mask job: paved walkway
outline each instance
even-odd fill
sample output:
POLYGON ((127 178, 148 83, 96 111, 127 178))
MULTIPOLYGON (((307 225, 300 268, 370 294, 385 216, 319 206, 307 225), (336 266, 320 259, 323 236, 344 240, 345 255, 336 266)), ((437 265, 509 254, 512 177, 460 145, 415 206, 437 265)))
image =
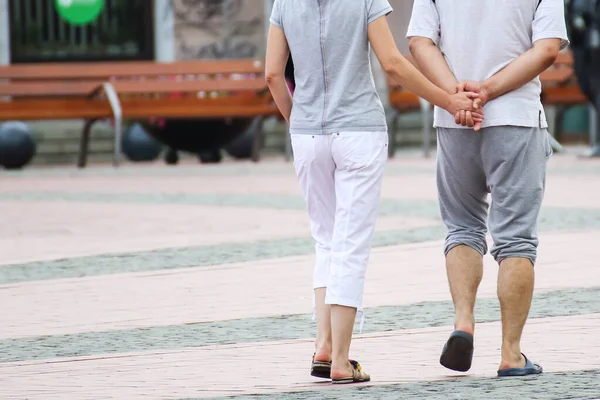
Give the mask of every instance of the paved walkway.
POLYGON ((95 167, 80 172, 67 167, 0 174, 0 204, 5 213, 0 228, 0 304, 5 305, 0 332, 0 399, 160 399, 233 398, 286 399, 421 398, 444 399, 600 399, 600 194, 600 162, 556 154, 551 161, 546 203, 540 219, 541 242, 534 304, 524 338, 524 351, 548 371, 542 377, 506 380, 494 378, 499 358, 499 313, 495 293, 496 265, 488 255, 477 307, 476 359, 469 374, 454 374, 438 365, 439 352, 452 326, 452 308, 446 282, 441 249, 444 233, 436 203, 434 161, 405 154, 388 165, 365 295, 366 322, 362 335, 357 332, 352 353, 374 377, 369 385, 340 388, 313 379, 307 374, 315 325, 311 318, 312 241, 308 236, 309 227, 291 165, 275 159, 258 164, 226 163, 215 167, 186 164, 173 168, 162 165, 129 165, 119 169, 95 167))

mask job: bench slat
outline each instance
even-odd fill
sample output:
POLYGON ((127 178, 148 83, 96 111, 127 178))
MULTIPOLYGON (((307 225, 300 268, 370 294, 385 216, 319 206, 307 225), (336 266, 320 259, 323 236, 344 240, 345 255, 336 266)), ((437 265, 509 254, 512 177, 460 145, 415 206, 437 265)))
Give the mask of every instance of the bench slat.
POLYGON ((399 90, 391 90, 389 96, 389 101, 391 106, 398 111, 404 112, 412 110, 417 110, 421 108, 420 101, 419 97, 413 93, 405 89, 399 90))
POLYGON ((547 87, 543 89, 543 103, 549 105, 581 105, 590 103, 588 99, 578 86, 568 86, 566 87, 547 87))
POLYGON ((169 81, 129 81, 111 82, 118 94, 134 94, 157 93, 197 92, 210 91, 257 91, 266 90, 267 86, 264 79, 248 79, 244 80, 222 79, 209 79, 205 80, 169 81))
POLYGON ((113 115, 110 105, 107 100, 86 100, 55 99, 51 100, 41 100, 0 102, 0 120, 45 120, 68 119, 79 119, 108 118, 113 115))
MULTIPOLYGON (((124 118, 177 117, 187 117, 208 118, 212 116, 217 117, 249 117, 259 115, 277 115, 278 111, 267 96, 259 97, 253 95, 237 96, 212 99, 190 98, 174 98, 167 101, 161 100, 137 98, 123 100, 121 104, 124 118)), ((29 100, 5 102, 0 101, 0 120, 76 119, 108 118, 112 117, 112 110, 108 101, 91 99, 35 100, 29 100)))
POLYGON ((140 103, 139 104, 126 102, 123 105, 124 114, 129 118, 149 118, 153 117, 174 118, 203 118, 226 117, 254 117, 258 115, 277 115, 278 111, 275 106, 263 104, 257 104, 247 105, 243 107, 219 106, 206 106, 194 105, 193 102, 186 102, 182 105, 177 105, 170 102, 155 105, 140 103))
POLYGON ((21 64, 4 66, 0 66, 0 79, 29 80, 72 80, 76 79, 99 80, 108 80, 113 76, 125 77, 148 76, 197 75, 230 74, 264 74, 264 63, 259 60, 223 60, 221 61, 181 61, 170 63, 140 62, 98 63, 42 64, 21 64))
POLYGON ((54 97, 69 96, 87 96, 94 92, 94 90, 98 88, 102 85, 101 81, 91 82, 93 81, 85 82, 61 81, 63 82, 37 82, 15 83, 0 83, 0 96, 12 96, 35 97, 50 96, 54 97))
MULTIPOLYGON (((245 80, 223 79, 206 79, 204 80, 187 80, 175 81, 169 80, 159 81, 155 80, 121 81, 111 82, 118 94, 140 94, 189 92, 218 91, 259 91, 268 89, 264 79, 249 79, 245 80)), ((14 96, 33 97, 88 96, 103 85, 98 81, 82 82, 64 82, 24 82, 4 84, 0 83, 0 96, 14 96)))
POLYGON ((543 85, 550 84, 562 84, 567 82, 574 77, 574 70, 570 68, 559 68, 555 69, 549 69, 545 71, 540 74, 540 80, 543 85))

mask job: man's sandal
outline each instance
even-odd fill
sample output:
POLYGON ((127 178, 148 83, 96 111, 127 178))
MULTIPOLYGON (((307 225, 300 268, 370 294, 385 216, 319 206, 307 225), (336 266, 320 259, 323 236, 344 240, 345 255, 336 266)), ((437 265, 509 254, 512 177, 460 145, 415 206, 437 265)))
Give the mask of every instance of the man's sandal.
POLYGON ((353 368, 353 375, 349 377, 332 379, 332 384, 346 384, 366 382, 370 381, 370 377, 367 373, 363 372, 361 367, 358 362, 353 360, 349 360, 349 361, 353 368))
POLYGON ((544 371, 541 365, 535 362, 530 361, 524 354, 522 354, 525 360, 525 366, 522 368, 510 368, 497 371, 498 377, 520 377, 530 375, 535 375, 540 374, 544 371))

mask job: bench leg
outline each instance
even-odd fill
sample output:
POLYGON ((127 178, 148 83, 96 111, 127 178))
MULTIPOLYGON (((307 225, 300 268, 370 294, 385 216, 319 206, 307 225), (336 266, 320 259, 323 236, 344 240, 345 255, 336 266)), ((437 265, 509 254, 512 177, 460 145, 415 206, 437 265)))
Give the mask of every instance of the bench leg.
POLYGON ((85 120, 80 143, 80 148, 78 160, 78 168, 85 168, 87 161, 88 152, 89 146, 89 141, 91 133, 91 129, 93 125, 97 120, 93 119, 91 120, 85 120))
POLYGON ((431 137, 430 139, 431 133, 431 121, 430 114, 431 112, 430 103, 420 98, 422 116, 423 130, 424 151, 424 155, 427 159, 430 155, 431 137))
MULTIPOLYGON (((592 103, 589 107, 590 123, 589 122, 590 134, 590 144, 592 148, 590 152, 590 157, 600 157, 600 109, 598 111, 592 103)), ((600 102, 600 94, 598 97, 600 102)), ((596 103, 599 104, 600 108, 600 103, 596 103)))
POLYGON ((392 113, 391 124, 391 128, 388 133, 388 157, 393 159, 395 153, 396 145, 396 141, 397 129, 398 125, 399 113, 394 109, 392 113))
POLYGON ((551 146, 555 151, 560 152, 564 151, 564 147, 548 132, 548 138, 551 146))
POLYGON ((120 163, 122 142, 122 135, 123 125, 122 118, 119 114, 115 118, 115 135, 114 140, 115 140, 114 144, 113 165, 114 167, 118 167, 120 163))
POLYGON ((251 154, 251 160, 256 163, 260 161, 260 155, 261 149, 263 145, 264 139, 264 122, 265 118, 263 116, 259 116, 255 122, 257 127, 257 130, 253 138, 251 154))
POLYGON ((600 139, 598 136, 598 114, 593 104, 588 105, 589 115, 589 119, 590 141, 590 146, 595 147, 597 146, 600 139))
POLYGON ((555 120, 555 125, 554 129, 553 136, 557 141, 561 141, 563 134, 563 129, 564 117, 569 108, 570 107, 566 107, 562 106, 557 109, 555 120))
POLYGON ((289 126, 290 125, 286 124, 285 141, 285 161, 288 162, 292 160, 293 154, 291 140, 291 136, 289 130, 289 126))

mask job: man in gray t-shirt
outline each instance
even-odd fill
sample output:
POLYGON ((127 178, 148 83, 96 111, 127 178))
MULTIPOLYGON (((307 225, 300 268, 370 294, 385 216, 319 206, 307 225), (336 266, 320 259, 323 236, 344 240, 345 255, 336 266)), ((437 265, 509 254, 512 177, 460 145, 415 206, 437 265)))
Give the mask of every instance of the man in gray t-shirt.
POLYGON ((547 160, 551 153, 546 130, 547 124, 540 98, 541 87, 538 75, 553 63, 559 51, 568 44, 563 0, 512 0, 496 1, 466 0, 415 0, 412 17, 407 35, 410 39, 410 49, 421 70, 432 82, 451 93, 465 89, 480 93, 479 104, 483 107, 484 121, 477 124, 466 111, 453 116, 436 109, 434 123, 438 130, 438 170, 437 179, 441 213, 448 230, 445 247, 447 272, 455 310, 455 328, 442 352, 440 363, 453 370, 465 371, 470 368, 473 354, 474 304, 483 269, 482 258, 488 250, 486 237, 488 222, 493 242, 491 253, 499 264, 498 293, 502 314, 502 351, 498 376, 518 376, 542 373, 541 366, 530 361, 521 353, 520 338, 529 312, 534 284, 534 271, 538 242, 536 224, 543 197, 547 160), (487 202, 491 193, 492 203, 487 202))

